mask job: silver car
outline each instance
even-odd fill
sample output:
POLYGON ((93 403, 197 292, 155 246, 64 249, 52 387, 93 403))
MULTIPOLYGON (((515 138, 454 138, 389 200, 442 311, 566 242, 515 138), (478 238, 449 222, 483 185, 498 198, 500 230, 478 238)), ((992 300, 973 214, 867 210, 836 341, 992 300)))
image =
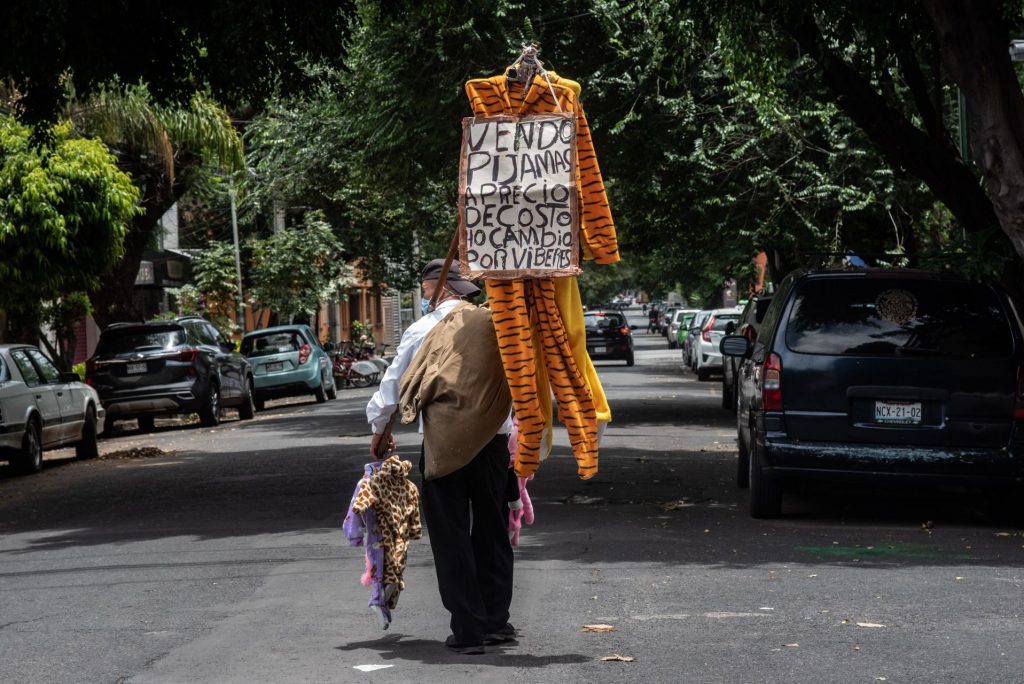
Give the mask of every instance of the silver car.
POLYGON ((98 454, 97 427, 103 421, 105 413, 95 390, 81 382, 76 373, 61 373, 53 363, 35 347, 17 344, 0 345, 0 458, 7 458, 15 469, 22 473, 34 473, 42 469, 42 450, 74 445, 79 459, 95 458, 98 454))

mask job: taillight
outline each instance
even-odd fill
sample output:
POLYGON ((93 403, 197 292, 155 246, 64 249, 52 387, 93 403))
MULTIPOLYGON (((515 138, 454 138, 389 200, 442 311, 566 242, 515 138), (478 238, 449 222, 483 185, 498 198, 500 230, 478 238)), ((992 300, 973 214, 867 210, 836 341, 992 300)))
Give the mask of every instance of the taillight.
POLYGON ((622 327, 621 327, 619 331, 622 335, 626 335, 629 334, 630 330, 628 327, 624 326, 622 327))
POLYGON ((198 357, 200 351, 196 348, 188 348, 180 351, 170 359, 176 361, 188 363, 193 363, 198 357))
POLYGON ((1014 408, 1014 420, 1024 420, 1024 367, 1019 367, 1017 371, 1017 378, 1015 399, 1014 408))
POLYGON ((780 357, 775 353, 771 353, 765 362, 762 371, 761 383, 763 411, 781 411, 783 407, 783 399, 781 381, 782 366, 780 357))
POLYGON ((702 330, 701 336, 704 341, 709 343, 712 341, 710 337, 710 332, 712 329, 716 317, 712 316, 705 325, 702 330))
POLYGON ((95 359, 91 358, 86 361, 86 373, 87 383, 89 380, 91 375, 95 372, 96 368, 96 364, 95 359))
POLYGON ((311 347, 307 344, 303 344, 299 350, 299 364, 301 365, 305 363, 309 358, 311 353, 311 347))

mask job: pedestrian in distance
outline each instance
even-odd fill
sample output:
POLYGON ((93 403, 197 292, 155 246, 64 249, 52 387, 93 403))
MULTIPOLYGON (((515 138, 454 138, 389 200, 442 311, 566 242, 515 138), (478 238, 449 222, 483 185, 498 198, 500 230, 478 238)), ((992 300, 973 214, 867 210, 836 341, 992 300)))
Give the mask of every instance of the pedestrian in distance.
POLYGON ((365 410, 372 429, 371 453, 379 454, 385 428, 399 410, 405 423, 418 419, 423 437, 419 472, 423 475, 421 499, 442 602, 451 615, 451 633, 444 645, 461 654, 483 654, 485 646, 515 641, 516 631, 508 621, 513 589, 513 553, 508 534, 508 485, 514 471, 509 469, 508 434, 512 432, 511 401, 488 310, 464 302, 481 291, 452 265, 432 311, 429 305, 441 279, 444 259, 429 261, 421 274, 423 316, 404 332, 395 357, 365 410), (473 383, 458 380, 472 375, 473 383))
POLYGON ((660 313, 656 306, 652 305, 648 313, 649 323, 647 331, 648 333, 657 332, 659 325, 659 321, 660 313))

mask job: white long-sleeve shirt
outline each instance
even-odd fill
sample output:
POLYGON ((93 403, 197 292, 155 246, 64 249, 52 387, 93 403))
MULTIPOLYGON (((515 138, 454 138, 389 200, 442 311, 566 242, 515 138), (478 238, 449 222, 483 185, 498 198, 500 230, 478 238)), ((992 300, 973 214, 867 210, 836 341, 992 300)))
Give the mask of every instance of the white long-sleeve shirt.
MULTIPOLYGON (((411 325, 403 334, 395 356, 388 367, 381 381, 378 389, 367 404, 366 411, 367 419, 374 433, 382 433, 391 416, 397 409, 399 403, 401 378, 415 356, 428 332, 461 302, 457 299, 450 299, 437 304, 435 310, 425 315, 411 325)), ((509 434, 512 430, 511 414, 499 430, 497 434, 509 434)), ((418 430, 422 433, 422 419, 418 430)))

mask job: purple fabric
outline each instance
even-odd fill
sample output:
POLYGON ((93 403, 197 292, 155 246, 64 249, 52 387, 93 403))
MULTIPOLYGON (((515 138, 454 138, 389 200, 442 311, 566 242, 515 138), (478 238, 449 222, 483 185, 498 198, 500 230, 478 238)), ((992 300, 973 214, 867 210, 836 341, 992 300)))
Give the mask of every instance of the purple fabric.
POLYGON ((371 609, 375 607, 379 608, 387 622, 392 621, 385 594, 385 588, 383 583, 384 563, 383 537, 377 524, 375 511, 371 506, 361 514, 355 513, 352 508, 363 482, 373 476, 380 469, 381 461, 375 461, 364 466, 364 474, 355 487, 343 525, 344 532, 351 546, 363 546, 366 562, 365 571, 361 579, 362 585, 370 587, 371 593, 368 605, 371 609))

